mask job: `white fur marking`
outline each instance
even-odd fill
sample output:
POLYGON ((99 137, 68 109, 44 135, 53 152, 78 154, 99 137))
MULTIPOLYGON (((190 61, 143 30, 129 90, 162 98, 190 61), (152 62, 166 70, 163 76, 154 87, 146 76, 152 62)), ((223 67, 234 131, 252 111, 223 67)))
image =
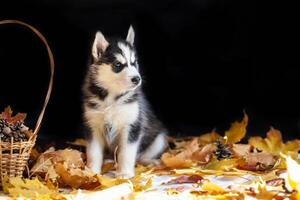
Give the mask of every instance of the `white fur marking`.
MULTIPOLYGON (((122 148, 120 150, 118 157, 118 161, 117 176, 123 178, 130 178, 134 176, 134 172, 136 160, 136 157, 138 149, 138 142, 130 144, 127 143, 127 139, 126 141, 121 141, 123 142, 122 148)), ((122 139, 124 140, 126 138, 122 139)))
POLYGON ((157 136, 155 140, 147 150, 140 156, 140 160, 142 161, 146 161, 151 160, 156 156, 163 151, 167 144, 166 145, 165 135, 163 134, 161 134, 157 136))
POLYGON ((131 58, 131 54, 133 54, 133 53, 130 49, 130 47, 125 44, 121 42, 119 42, 118 45, 121 50, 122 51, 128 65, 129 67, 131 59, 129 58, 131 58))
POLYGON ((118 54, 114 54, 116 59, 121 63, 124 64, 126 63, 126 60, 121 54, 117 53, 118 54))
POLYGON ((88 143, 87 148, 87 162, 88 166, 93 172, 97 173, 101 173, 101 169, 103 160, 103 148, 99 142, 98 139, 94 138, 93 140, 88 143))

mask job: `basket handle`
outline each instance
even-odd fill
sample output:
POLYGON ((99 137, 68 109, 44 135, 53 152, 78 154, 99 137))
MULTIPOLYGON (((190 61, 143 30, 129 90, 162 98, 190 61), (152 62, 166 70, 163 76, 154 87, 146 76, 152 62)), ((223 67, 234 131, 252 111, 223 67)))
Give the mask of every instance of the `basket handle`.
POLYGON ((52 52, 50 48, 46 39, 45 38, 37 29, 30 25, 21 21, 15 20, 1 20, 0 23, 0 25, 5 24, 18 24, 26 27, 30 29, 37 35, 44 44, 47 50, 50 63, 50 78, 47 93, 44 102, 44 104, 41 111, 37 121, 35 127, 32 137, 35 137, 37 134, 40 128, 43 117, 48 103, 50 98, 51 93, 53 86, 54 68, 54 60, 52 52))

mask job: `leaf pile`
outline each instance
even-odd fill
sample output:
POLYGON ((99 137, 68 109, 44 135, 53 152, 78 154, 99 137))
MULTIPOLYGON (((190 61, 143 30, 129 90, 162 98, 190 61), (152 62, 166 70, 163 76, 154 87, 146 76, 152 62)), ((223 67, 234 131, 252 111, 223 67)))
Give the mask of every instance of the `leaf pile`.
POLYGON ((59 150, 55 151, 53 147, 48 150, 40 155, 36 163, 32 168, 31 171, 33 175, 37 175, 45 178, 46 181, 50 181, 57 185, 57 184, 61 187, 69 186, 69 187, 77 189, 79 188, 84 189, 92 189, 98 187, 100 183, 96 175, 97 174, 92 173, 91 170, 86 167, 84 162, 82 158, 82 153, 76 150, 69 149, 59 150))
POLYGON ((50 189, 42 183, 36 178, 31 180, 29 179, 24 179, 17 177, 13 177, 9 178, 7 177, 3 177, 2 183, 3 191, 8 194, 12 197, 14 198, 21 197, 28 199, 54 199, 58 196, 58 192, 56 190, 50 189))
POLYGON ((248 117, 245 112, 243 119, 239 122, 232 123, 230 129, 224 133, 224 137, 221 137, 215 130, 210 133, 197 137, 192 138, 186 141, 175 141, 175 148, 164 153, 161 158, 164 165, 169 168, 174 168, 199 167, 204 170, 206 169, 213 170, 225 170, 229 171, 235 169, 245 170, 257 172, 269 170, 277 168, 281 168, 285 166, 284 160, 280 159, 280 154, 289 155, 296 159, 299 149, 300 151, 300 140, 295 140, 284 143, 280 132, 272 127, 268 133, 266 138, 258 137, 251 137, 248 142, 248 144, 238 144, 245 136, 248 123, 248 117))
MULTIPOLYGON (((89 197, 96 199, 106 199, 113 192, 117 192, 111 188, 120 188, 126 184, 131 186, 132 194, 128 199, 132 200, 147 199, 261 199, 291 199, 300 200, 300 167, 297 153, 300 149, 300 140, 284 142, 280 131, 271 127, 265 138, 256 136, 249 138, 248 143, 241 143, 246 135, 249 118, 244 112, 243 120, 232 123, 223 136, 214 130, 198 137, 180 138, 169 138, 174 147, 168 149, 161 157, 161 165, 155 166, 151 165, 147 166, 137 164, 134 178, 128 179, 119 179, 111 176, 111 172, 115 170, 114 163, 106 163, 103 167, 104 175, 97 175, 91 172, 85 165, 83 153, 72 149, 56 150, 52 148, 39 155, 36 163, 31 170, 32 175, 42 177, 47 186, 40 186, 41 182, 37 180, 10 179, 4 183, 3 188, 13 196, 26 196, 29 189, 37 192, 31 198, 43 197, 43 199, 56 199, 56 187, 68 187, 74 189, 85 189, 97 192, 93 198, 93 192, 89 193, 89 197), (163 182, 158 183, 161 178, 165 178, 163 182), (230 183, 225 187, 223 183, 230 183)), ((77 190, 78 196, 74 195, 74 199, 80 199, 82 194, 77 190)), ((83 140, 77 140, 81 146, 87 143, 83 140)), ((119 198, 127 199, 121 193, 119 198)))

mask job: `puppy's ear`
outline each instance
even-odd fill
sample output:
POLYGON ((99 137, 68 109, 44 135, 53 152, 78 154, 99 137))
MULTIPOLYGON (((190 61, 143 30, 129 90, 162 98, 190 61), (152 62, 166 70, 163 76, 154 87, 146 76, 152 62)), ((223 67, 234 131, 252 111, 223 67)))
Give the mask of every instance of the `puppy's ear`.
POLYGON ((98 31, 95 36, 95 38, 94 42, 92 46, 92 54, 94 62, 100 61, 98 60, 100 59, 102 55, 105 51, 109 44, 102 33, 99 31, 98 31))
POLYGON ((127 36, 126 41, 128 42, 133 46, 134 43, 135 33, 133 28, 132 25, 130 25, 127 36))

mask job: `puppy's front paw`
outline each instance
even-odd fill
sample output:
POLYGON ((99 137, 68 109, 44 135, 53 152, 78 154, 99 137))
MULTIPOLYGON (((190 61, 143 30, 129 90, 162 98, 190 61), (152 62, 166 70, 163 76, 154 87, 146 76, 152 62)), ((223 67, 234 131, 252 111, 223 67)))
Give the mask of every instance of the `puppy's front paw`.
POLYGON ((117 171, 115 174, 116 177, 122 179, 128 179, 134 177, 134 171, 128 171, 130 170, 126 171, 117 171))
POLYGON ((90 167, 91 171, 97 174, 101 174, 101 165, 93 163, 88 163, 87 165, 89 169, 90 167))

